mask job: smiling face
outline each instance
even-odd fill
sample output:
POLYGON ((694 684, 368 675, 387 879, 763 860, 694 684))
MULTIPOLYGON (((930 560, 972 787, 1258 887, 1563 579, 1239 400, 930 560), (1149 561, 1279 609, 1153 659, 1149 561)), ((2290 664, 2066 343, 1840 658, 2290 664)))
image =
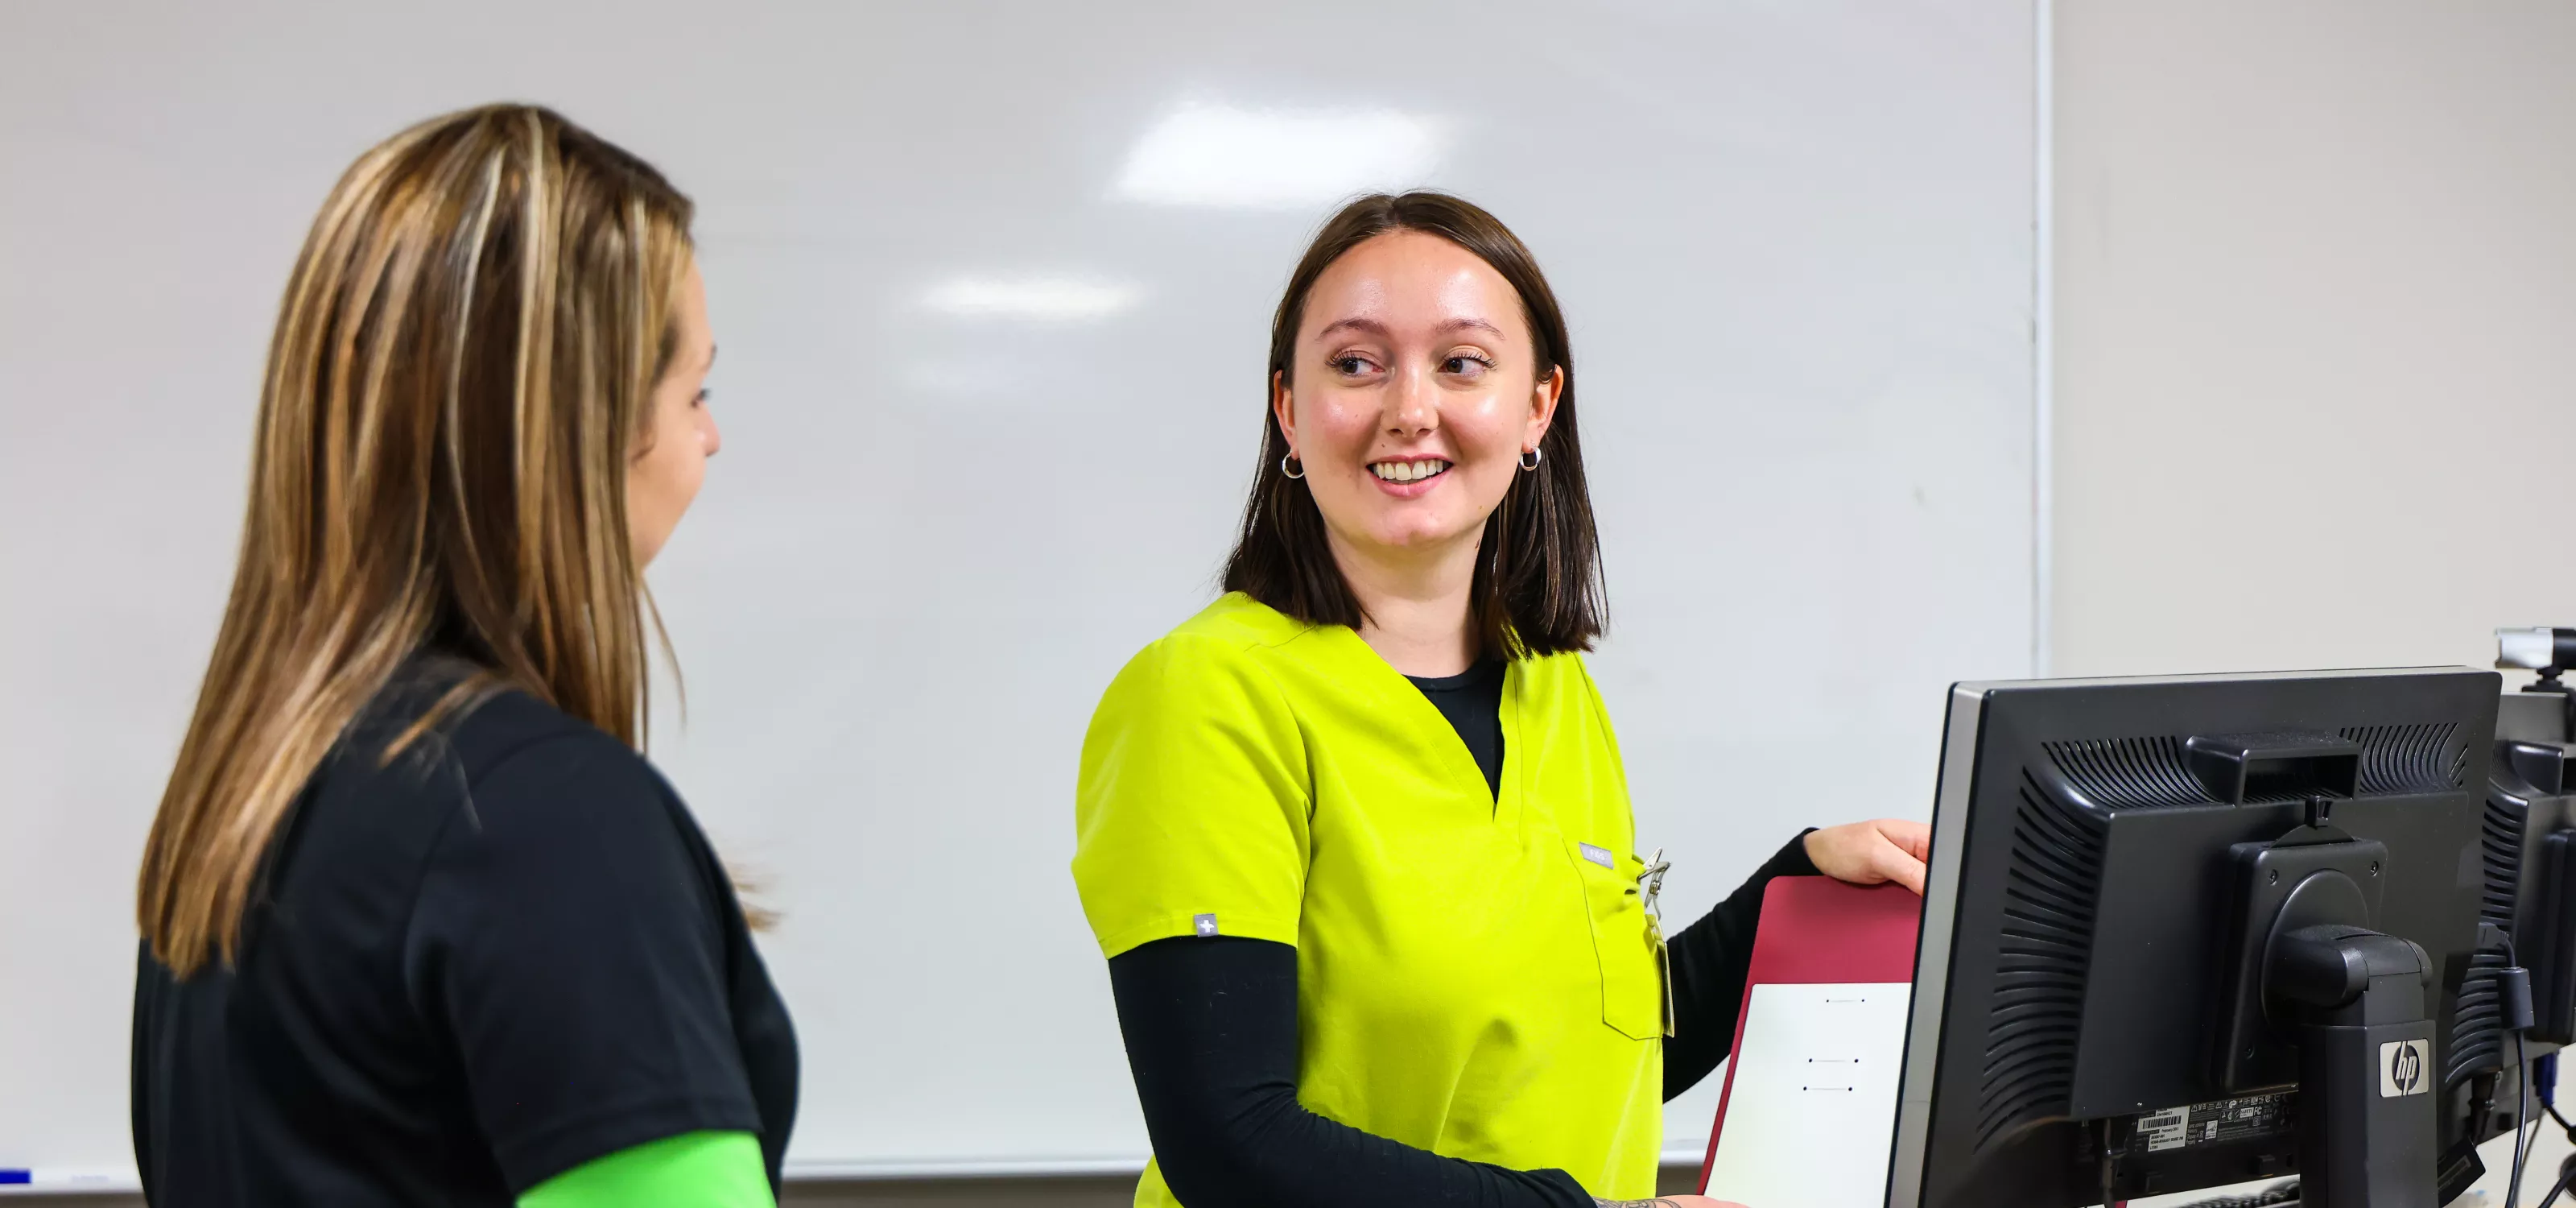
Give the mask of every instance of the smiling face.
POLYGON ((1520 301, 1510 282, 1477 255, 1438 235, 1400 229, 1370 238, 1336 260, 1317 278, 1305 300, 1290 370, 1273 378, 1273 411, 1324 519, 1338 558, 1396 564, 1473 552, 1483 525, 1511 485, 1524 452, 1540 447, 1564 377, 1552 366, 1542 366, 1520 301))

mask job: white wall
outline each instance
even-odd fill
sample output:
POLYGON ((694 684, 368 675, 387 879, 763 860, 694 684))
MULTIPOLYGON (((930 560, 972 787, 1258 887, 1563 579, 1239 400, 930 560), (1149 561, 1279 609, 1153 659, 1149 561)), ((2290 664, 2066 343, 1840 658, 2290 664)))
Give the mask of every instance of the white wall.
POLYGON ((2571 418, 2576 418, 2576 4, 2565 0, 2154 0, 2061 0, 2056 9, 2054 673, 2087 674, 2491 662, 2497 624, 2576 624, 2571 418))
MULTIPOLYGON (((2094 674, 2490 662, 2496 624, 2576 624, 2576 556, 2566 552, 2576 480, 2560 468, 2576 406, 2576 4, 2565 0, 2153 0, 2057 0, 2054 12, 2053 673, 2094 674)), ((2537 1146, 2523 1201, 2535 1201, 2570 1151, 2554 1132, 2537 1146)), ((2484 1204, 2500 1204, 2509 1146, 2488 1145, 2484 1204)))

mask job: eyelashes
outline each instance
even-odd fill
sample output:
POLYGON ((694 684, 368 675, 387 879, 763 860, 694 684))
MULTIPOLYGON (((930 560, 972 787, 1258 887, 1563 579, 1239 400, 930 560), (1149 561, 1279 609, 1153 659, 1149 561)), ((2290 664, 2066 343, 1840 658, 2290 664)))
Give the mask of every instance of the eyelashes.
MULTIPOLYGON (((1496 366, 1495 361, 1487 356, 1471 353, 1454 353, 1441 359, 1439 363, 1441 372, 1455 376, 1479 374, 1492 371, 1496 366)), ((1328 368, 1345 376, 1358 376, 1375 370, 1378 366, 1366 356, 1356 353, 1343 353, 1327 358, 1325 363, 1328 368)))

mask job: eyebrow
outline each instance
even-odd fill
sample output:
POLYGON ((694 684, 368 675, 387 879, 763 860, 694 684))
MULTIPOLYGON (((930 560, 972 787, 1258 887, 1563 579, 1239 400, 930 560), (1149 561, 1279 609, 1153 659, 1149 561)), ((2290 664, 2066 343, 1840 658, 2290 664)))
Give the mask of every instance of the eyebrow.
MULTIPOLYGON (((1321 330, 1319 339, 1346 329, 1388 338, 1389 332, 1386 326, 1372 319, 1353 317, 1339 320, 1321 330)), ((1481 330, 1499 337, 1506 335, 1498 327, 1484 320, 1470 317, 1454 319, 1440 326, 1437 330, 1443 332, 1463 330, 1481 330)))

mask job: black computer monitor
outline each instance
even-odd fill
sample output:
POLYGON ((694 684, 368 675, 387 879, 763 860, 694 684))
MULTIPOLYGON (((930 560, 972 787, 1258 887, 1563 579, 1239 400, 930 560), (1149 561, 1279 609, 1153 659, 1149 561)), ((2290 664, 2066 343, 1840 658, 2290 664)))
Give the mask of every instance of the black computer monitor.
POLYGON ((2308 1208, 2433 1204, 2456 1047, 2486 1043, 2461 1031, 2461 992, 2480 941, 2485 799, 2501 679, 2490 671, 2419 670, 1961 684, 1951 694, 1933 828, 1933 847, 1887 1203, 1893 1208, 2069 1208, 2299 1173, 2308 1208))
MULTIPOLYGON (((2483 826, 2484 877, 2480 916, 2490 933, 2510 939, 2510 948, 2493 945, 2477 954, 2461 999, 2461 1034, 2477 1040, 2456 1055, 2453 1064, 2471 1076, 2454 1084, 2446 1124, 2458 1123, 2444 1142, 2455 1150, 2513 1131, 2538 1111, 2526 1100, 2534 1063, 2576 1041, 2576 705, 2553 659, 2519 660, 2510 640, 2499 664, 2542 671, 2539 682, 2502 693, 2483 826), (2513 960, 2527 970, 2532 1025, 2517 1043, 2501 1023, 2507 1007, 2495 976, 2513 960)), ((2576 629, 2499 632, 2499 637, 2557 633, 2562 648, 2576 641, 2576 629)))
POLYGON ((2511 934, 2520 963, 2529 969, 2534 1010, 2528 1053, 2535 1056, 2576 1041, 2576 718, 2571 718, 2570 695, 2563 691, 2527 688, 2502 696, 2488 796, 2488 870, 2482 916, 2511 934))

